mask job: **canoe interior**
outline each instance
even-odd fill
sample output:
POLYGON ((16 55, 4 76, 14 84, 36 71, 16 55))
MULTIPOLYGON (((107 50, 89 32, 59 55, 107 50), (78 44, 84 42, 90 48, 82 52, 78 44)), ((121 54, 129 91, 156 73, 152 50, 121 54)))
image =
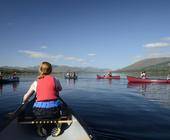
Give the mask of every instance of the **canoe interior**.
POLYGON ((32 109, 33 101, 29 103, 28 104, 25 108, 16 119, 14 119, 0 134, 0 136, 1 140, 11 140, 11 138, 18 140, 40 140, 38 139, 47 140, 91 140, 91 139, 86 131, 79 122, 69 109, 70 108, 64 108, 63 115, 62 113, 61 117, 52 119, 36 119, 33 115, 31 111, 32 109), (36 130, 36 129, 38 125, 42 125, 47 128, 49 135, 46 137, 41 137, 37 135, 36 130), (60 135, 56 137, 52 137, 54 136, 50 135, 51 129, 57 124, 55 123, 60 123, 62 124, 61 131, 60 135))

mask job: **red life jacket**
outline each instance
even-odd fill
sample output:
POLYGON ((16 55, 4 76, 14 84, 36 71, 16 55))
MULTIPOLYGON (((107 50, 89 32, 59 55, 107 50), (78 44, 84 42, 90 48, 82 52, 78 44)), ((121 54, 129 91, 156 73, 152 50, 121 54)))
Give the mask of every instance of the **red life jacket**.
POLYGON ((56 90, 55 80, 53 76, 47 75, 48 76, 44 76, 44 78, 38 79, 37 82, 36 97, 37 98, 36 101, 42 101, 55 100, 57 99, 59 94, 56 90))

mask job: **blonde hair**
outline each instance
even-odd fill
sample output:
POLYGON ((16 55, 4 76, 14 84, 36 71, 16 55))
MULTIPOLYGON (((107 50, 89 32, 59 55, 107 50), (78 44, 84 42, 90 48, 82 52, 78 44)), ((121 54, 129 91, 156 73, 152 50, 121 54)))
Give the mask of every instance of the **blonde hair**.
POLYGON ((40 76, 39 74, 38 79, 44 78, 45 75, 47 75, 51 74, 52 70, 52 65, 48 62, 42 62, 39 68, 39 70, 40 76))

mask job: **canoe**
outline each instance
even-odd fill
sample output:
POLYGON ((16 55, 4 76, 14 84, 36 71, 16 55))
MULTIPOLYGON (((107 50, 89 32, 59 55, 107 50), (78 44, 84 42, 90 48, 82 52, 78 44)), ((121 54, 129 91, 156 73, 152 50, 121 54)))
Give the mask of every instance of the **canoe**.
POLYGON ((64 102, 64 109, 61 110, 60 117, 55 119, 36 119, 29 110, 32 110, 33 101, 31 101, 23 108, 25 109, 22 108, 20 113, 19 114, 16 119, 15 119, 5 128, 1 131, 0 136, 1 140, 9 140, 13 139, 20 140, 66 140, 92 140, 92 135, 88 132, 86 130, 80 123, 71 110, 64 102), (38 133, 37 128, 41 128, 42 125, 48 125, 47 129, 50 133, 49 135, 42 137, 41 137, 36 133, 38 133), (58 134, 54 136, 54 130, 52 133, 50 127, 55 125, 56 127, 57 125, 57 132, 58 134))
POLYGON ((148 79, 150 78, 144 79, 138 78, 130 76, 127 76, 127 79, 129 83, 170 83, 170 80, 164 79, 148 79))
POLYGON ((78 76, 70 77, 72 76, 65 76, 65 79, 74 79, 74 80, 78 78, 78 76))
POLYGON ((120 76, 103 76, 97 75, 97 79, 120 79, 120 76))
POLYGON ((0 84, 4 84, 9 83, 19 82, 19 77, 15 77, 17 78, 7 79, 0 79, 0 84))

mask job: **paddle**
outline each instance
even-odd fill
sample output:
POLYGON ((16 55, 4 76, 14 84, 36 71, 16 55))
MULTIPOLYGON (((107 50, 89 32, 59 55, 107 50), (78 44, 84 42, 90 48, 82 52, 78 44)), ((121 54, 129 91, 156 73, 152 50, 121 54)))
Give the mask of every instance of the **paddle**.
POLYGON ((64 105, 64 106, 68 107, 66 103, 64 101, 59 95, 58 98, 64 105))
POLYGON ((11 119, 14 119, 18 116, 25 106, 25 103, 23 103, 13 112, 8 113, 8 117, 11 119))

